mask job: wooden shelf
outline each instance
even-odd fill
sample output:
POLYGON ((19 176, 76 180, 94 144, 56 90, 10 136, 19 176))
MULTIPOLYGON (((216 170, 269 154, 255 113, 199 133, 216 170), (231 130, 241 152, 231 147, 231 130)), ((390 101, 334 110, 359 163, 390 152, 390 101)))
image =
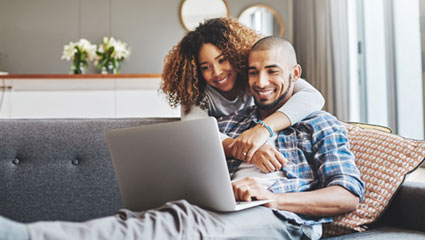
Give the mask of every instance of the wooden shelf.
POLYGON ((94 78, 92 79, 107 78, 129 78, 127 79, 136 78, 138 79, 143 78, 161 78, 161 74, 10 74, 6 75, 0 75, 0 79, 87 79, 94 78))

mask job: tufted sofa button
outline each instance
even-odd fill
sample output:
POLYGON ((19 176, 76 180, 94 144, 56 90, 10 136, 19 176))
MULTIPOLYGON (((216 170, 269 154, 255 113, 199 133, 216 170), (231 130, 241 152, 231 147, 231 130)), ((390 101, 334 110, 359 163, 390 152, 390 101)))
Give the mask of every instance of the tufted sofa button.
POLYGON ((20 164, 20 160, 16 158, 17 159, 15 159, 11 162, 15 165, 19 165, 20 164))
POLYGON ((72 159, 72 164, 74 165, 78 165, 79 164, 79 160, 78 159, 74 159, 73 161, 72 159))

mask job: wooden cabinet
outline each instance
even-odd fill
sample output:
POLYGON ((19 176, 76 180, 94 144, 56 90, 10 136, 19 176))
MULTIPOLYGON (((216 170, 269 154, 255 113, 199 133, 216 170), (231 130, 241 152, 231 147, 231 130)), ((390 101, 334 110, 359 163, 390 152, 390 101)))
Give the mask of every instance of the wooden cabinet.
POLYGON ((4 78, 0 77, 0 86, 10 86, 11 89, 6 88, 0 91, 0 118, 73 118, 96 117, 102 118, 121 117, 180 117, 180 109, 171 109, 165 99, 164 95, 159 93, 158 90, 160 83, 160 76, 153 76, 133 75, 121 77, 120 75, 113 75, 109 77, 102 75, 94 75, 89 78, 72 78, 72 75, 64 75, 66 78, 60 78, 55 75, 50 78, 43 77, 35 78, 15 78, 11 75, 4 78))

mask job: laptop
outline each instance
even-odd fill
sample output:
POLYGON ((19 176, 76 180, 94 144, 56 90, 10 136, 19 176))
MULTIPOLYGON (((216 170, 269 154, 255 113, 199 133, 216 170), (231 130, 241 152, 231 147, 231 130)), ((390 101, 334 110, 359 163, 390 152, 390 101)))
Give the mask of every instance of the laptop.
POLYGON ((237 211, 269 202, 268 200, 245 202, 235 202, 230 178, 216 120, 214 117, 200 119, 185 121, 179 121, 113 130, 106 133, 107 142, 122 199, 125 207, 134 211, 141 211, 156 208, 169 201, 184 199, 193 204, 208 210, 223 212, 237 211))

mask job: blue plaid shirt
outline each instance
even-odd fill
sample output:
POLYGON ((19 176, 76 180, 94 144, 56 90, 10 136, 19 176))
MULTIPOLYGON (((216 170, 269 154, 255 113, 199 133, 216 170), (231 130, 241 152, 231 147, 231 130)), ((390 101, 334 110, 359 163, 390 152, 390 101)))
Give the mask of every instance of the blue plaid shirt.
MULTIPOLYGON (((288 161, 286 165, 282 170, 286 176, 277 180, 267 189, 274 193, 283 193, 308 191, 337 185, 343 187, 361 199, 362 201, 364 193, 364 184, 360 177, 360 173, 355 164, 354 155, 350 152, 346 129, 335 117, 328 113, 323 111, 311 113, 308 117, 288 128, 279 132, 275 144, 277 150, 279 150, 288 161)), ((236 112, 231 115, 222 117, 218 119, 218 124, 220 131, 233 138, 238 137, 242 132, 255 126, 257 121, 257 106, 252 106, 236 112)), ((306 224, 310 225, 328 222, 332 222, 332 218, 321 218, 303 215, 281 210, 276 210, 276 212, 289 220, 294 221, 299 224, 306 224)), ((231 176, 238 170, 238 166, 242 163, 240 160, 232 159, 228 161, 229 171, 231 176)))

